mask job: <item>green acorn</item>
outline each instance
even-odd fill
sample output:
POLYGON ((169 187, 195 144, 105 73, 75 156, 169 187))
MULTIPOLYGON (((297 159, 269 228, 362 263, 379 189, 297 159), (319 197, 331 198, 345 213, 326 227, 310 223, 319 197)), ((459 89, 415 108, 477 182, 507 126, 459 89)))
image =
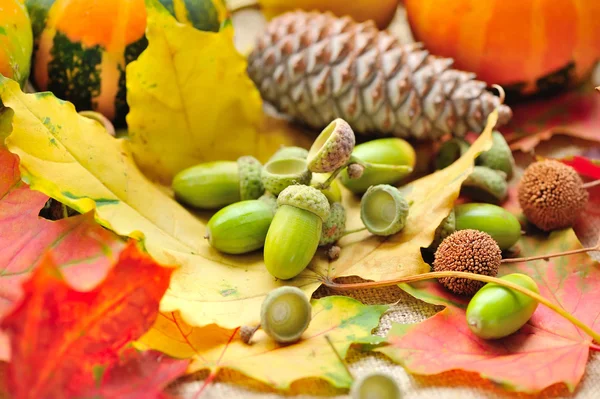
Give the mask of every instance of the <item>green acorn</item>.
POLYGON ((497 203, 501 202, 507 197, 508 191, 508 185, 506 179, 506 175, 504 172, 495 170, 482 166, 475 166, 473 171, 462 184, 462 192, 472 199, 480 202, 497 203))
POLYGON ((435 166, 437 170, 444 169, 452 164, 465 154, 468 150, 470 146, 468 142, 463 139, 459 138, 453 138, 443 143, 436 157, 435 162, 435 166))
POLYGON ((455 220, 455 212, 453 208, 445 219, 444 218, 435 231, 434 239, 432 243, 428 249, 433 251, 437 250, 437 249, 443 240, 450 235, 455 232, 456 228, 455 220))
POLYGON ((491 149, 481 154, 476 161, 478 165, 501 171, 505 173, 508 179, 512 178, 515 162, 512 152, 503 135, 499 131, 494 131, 492 134, 493 144, 491 149))
POLYGON ((265 192, 260 179, 262 166, 258 160, 250 156, 244 156, 235 161, 218 161, 200 164, 180 171, 173 179, 172 186, 176 199, 183 203, 199 209, 218 209, 224 206, 243 200, 257 199, 265 192))

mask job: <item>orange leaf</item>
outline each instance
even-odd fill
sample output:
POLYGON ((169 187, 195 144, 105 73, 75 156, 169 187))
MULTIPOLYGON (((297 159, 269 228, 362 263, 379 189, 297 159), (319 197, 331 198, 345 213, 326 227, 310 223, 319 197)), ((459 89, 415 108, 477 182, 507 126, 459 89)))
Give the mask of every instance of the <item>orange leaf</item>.
POLYGON ((129 347, 120 354, 119 362, 105 370, 96 385, 87 387, 84 391, 78 393, 77 397, 94 398, 116 398, 139 399, 163 399, 167 397, 162 392, 167 384, 184 373, 188 365, 188 361, 170 358, 157 351, 138 351, 133 348, 129 347))
POLYGON ((501 129, 510 145, 511 149, 528 152, 535 148, 541 141, 549 140, 553 136, 559 134, 575 137, 595 142, 600 142, 600 95, 588 86, 548 99, 533 101, 513 107, 513 117, 511 121, 505 128, 501 129))
MULTIPOLYGON (((33 269, 37 266, 43 253, 51 247, 55 263, 66 267, 63 272, 66 281, 76 289, 88 290, 102 280, 124 245, 119 237, 94 222, 92 213, 64 219, 54 222, 39 217, 38 214, 48 197, 42 193, 29 189, 28 185, 21 181, 17 156, 0 146, 0 319, 22 297, 21 282, 27 279, 33 269)), ((1 349, 0 358, 3 358, 1 349)))
POLYGON ((116 363, 119 351, 132 340, 137 339, 152 325, 157 315, 159 302, 168 286, 173 269, 161 267, 146 254, 140 252, 132 242, 124 250, 104 281, 91 291, 85 292, 78 291, 69 286, 54 261, 52 251, 45 255, 37 269, 33 272, 31 278, 23 284, 24 298, 3 321, 1 325, 8 333, 11 340, 12 359, 7 371, 7 385, 14 398, 72 397, 86 388, 95 384, 94 375, 98 368, 116 363))

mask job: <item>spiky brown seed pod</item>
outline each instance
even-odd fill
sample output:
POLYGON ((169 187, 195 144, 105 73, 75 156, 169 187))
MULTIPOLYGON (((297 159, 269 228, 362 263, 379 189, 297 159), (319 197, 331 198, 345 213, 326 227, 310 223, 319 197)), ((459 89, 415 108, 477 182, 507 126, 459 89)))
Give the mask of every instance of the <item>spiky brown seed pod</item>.
POLYGON ((403 45, 393 36, 377 29, 372 21, 357 23, 348 17, 338 18, 329 13, 296 11, 280 15, 269 23, 266 30, 258 39, 255 47, 248 60, 248 73, 259 89, 263 98, 281 111, 317 129, 322 129, 337 116, 346 120, 356 132, 422 139, 436 139, 447 133, 463 137, 468 131, 481 132, 490 113, 499 106, 498 126, 507 123, 512 115, 510 108, 500 104, 500 99, 487 91, 485 82, 474 80, 475 74, 452 69, 452 59, 432 56, 418 44, 403 45))
POLYGON ((570 227, 585 207, 589 197, 581 178, 573 168, 560 162, 552 160, 547 160, 533 163, 526 169, 518 185, 518 199, 524 214, 529 221, 542 230, 548 231, 570 227))
MULTIPOLYGON (((452 271, 467 272, 496 277, 502 257, 500 248, 496 242, 489 234, 476 230, 467 229, 455 232, 442 241, 435 254, 434 271, 452 271)), ((456 294, 469 296, 475 294, 485 283, 464 278, 446 277, 438 280, 447 289, 456 294)))

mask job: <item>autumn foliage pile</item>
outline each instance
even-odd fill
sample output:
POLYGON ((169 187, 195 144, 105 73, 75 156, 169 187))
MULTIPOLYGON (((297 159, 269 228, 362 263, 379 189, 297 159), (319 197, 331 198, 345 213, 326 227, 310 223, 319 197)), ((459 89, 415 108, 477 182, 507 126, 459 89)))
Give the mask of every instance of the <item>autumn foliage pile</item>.
MULTIPOLYGON (((413 374, 432 375, 456 369, 475 373, 509 390, 536 393, 554 385, 574 391, 583 376, 590 352, 599 348, 586 334, 544 306, 539 306, 530 321, 517 333, 496 341, 478 339, 465 324, 466 298, 452 295, 436 281, 400 285, 403 290, 422 301, 446 307, 434 316, 416 325, 394 324, 385 337, 373 334, 390 305, 367 305, 343 295, 311 300, 313 319, 300 342, 280 346, 259 329, 249 346, 240 340, 240 327, 258 325, 262 300, 272 290, 284 284, 298 287, 309 297, 322 285, 350 275, 377 282, 421 274, 431 270, 421 251, 432 243, 437 226, 449 215, 480 153, 490 148, 497 113, 492 113, 484 130, 461 158, 446 168, 413 181, 402 188, 411 206, 405 229, 391 237, 379 237, 363 232, 340 239, 341 256, 333 262, 321 251, 299 276, 284 282, 276 280, 266 270, 261 252, 236 257, 218 253, 204 241, 207 214, 195 213, 177 203, 165 186, 179 170, 198 163, 250 153, 263 159, 282 145, 307 146, 308 138, 291 125, 263 114, 260 95, 245 72, 246 62, 233 46, 231 26, 225 24, 219 32, 203 32, 177 22, 156 0, 147 0, 147 49, 127 67, 128 137, 114 139, 98 122, 79 115, 73 105, 47 92, 24 94, 17 83, 0 75, 0 221, 0 388, 15 398, 165 398, 165 387, 185 373, 208 371, 203 389, 225 369, 231 369, 279 391, 301 386, 306 378, 319 378, 338 388, 348 389, 354 381, 326 342, 325 335, 344 359, 351 348, 381 352, 413 374), (52 221, 38 216, 50 198, 77 215, 52 221)), ((600 140, 600 97, 583 90, 532 105, 515 107, 514 120, 503 132, 514 150, 530 151, 555 135, 566 134, 596 145, 600 140)), ((597 253, 500 266, 499 275, 521 272, 534 278, 543 296, 596 330, 600 330, 600 272, 597 253)), ((581 216, 571 228, 547 234, 533 230, 519 240, 516 249, 524 257, 596 245, 600 236, 600 189, 595 187, 581 216)), ((343 197, 349 231, 361 227, 359 198, 344 190, 343 197)), ((591 159, 576 157, 563 160, 587 179, 600 179, 600 167, 591 159)), ((521 217, 514 183, 503 207, 521 217)))

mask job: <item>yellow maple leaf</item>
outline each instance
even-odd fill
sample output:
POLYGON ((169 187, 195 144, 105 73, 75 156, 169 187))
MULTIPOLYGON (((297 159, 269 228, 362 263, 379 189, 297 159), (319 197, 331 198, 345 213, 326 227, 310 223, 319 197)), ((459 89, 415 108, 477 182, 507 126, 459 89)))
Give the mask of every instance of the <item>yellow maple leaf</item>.
MULTIPOLYGON (((57 99, 50 93, 24 94, 14 81, 0 77, 0 100, 14 111, 12 132, 5 140, 9 150, 19 155, 22 175, 33 188, 53 197, 81 212, 95 208, 97 221, 121 235, 145 239, 146 249, 161 263, 181 266, 173 275, 170 287, 161 303, 162 312, 179 311, 189 325, 200 326, 215 323, 227 328, 258 323, 260 305, 268 292, 281 285, 297 285, 308 295, 312 294, 322 282, 344 276, 356 275, 368 279, 391 279, 426 272, 430 267, 421 259, 420 248, 429 246, 439 223, 448 215, 464 180, 472 170, 475 156, 491 147, 491 131, 496 122, 497 112, 492 112, 485 130, 465 155, 448 168, 416 181, 403 188, 412 204, 405 229, 397 235, 385 238, 374 237, 364 233, 346 237, 341 243, 342 257, 331 263, 322 252, 318 252, 308 268, 294 279, 286 281, 276 280, 267 272, 260 251, 244 256, 230 256, 218 253, 202 238, 205 234, 205 222, 197 219, 141 174, 123 142, 107 135, 99 123, 78 115, 71 104, 57 99)), ((347 209, 349 228, 357 227, 360 221, 358 200, 345 189, 342 200, 347 209)))
POLYGON ((262 381, 279 389, 288 389, 291 383, 302 378, 316 377, 324 379, 337 387, 350 387, 352 380, 325 340, 325 335, 329 336, 338 353, 344 358, 351 344, 366 338, 371 340, 371 332, 379 323, 379 318, 388 309, 386 305, 369 306, 349 297, 332 296, 312 301, 313 315, 310 325, 303 335, 301 340, 291 345, 278 344, 261 330, 256 331, 251 345, 244 344, 240 338, 238 329, 229 330, 213 325, 200 328, 191 327, 176 313, 160 314, 154 326, 139 341, 142 346, 160 351, 177 358, 192 358, 188 369, 189 373, 207 369, 214 375, 224 368, 234 369, 252 378, 262 381))
POLYGON ((173 176, 182 169, 207 161, 235 159, 240 156, 252 153, 263 160, 282 144, 289 145, 307 144, 303 136, 292 136, 283 131, 273 131, 266 129, 260 94, 246 73, 247 62, 236 50, 233 43, 233 27, 227 25, 219 32, 205 32, 179 22, 167 12, 157 0, 147 0, 147 29, 148 47, 138 58, 127 66, 127 101, 131 109, 127 117, 131 148, 137 164, 147 176, 170 185, 173 176))

